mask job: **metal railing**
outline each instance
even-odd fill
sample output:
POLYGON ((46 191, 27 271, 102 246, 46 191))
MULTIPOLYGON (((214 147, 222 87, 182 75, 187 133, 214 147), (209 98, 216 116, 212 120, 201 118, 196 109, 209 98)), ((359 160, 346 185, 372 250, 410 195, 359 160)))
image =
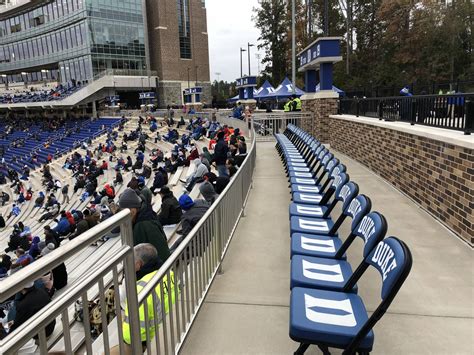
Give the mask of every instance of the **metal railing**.
POLYGON ((313 113, 309 112, 290 112, 286 113, 282 112, 280 113, 259 113, 252 115, 252 121, 257 138, 257 141, 271 141, 275 140, 274 136, 275 134, 284 132, 288 124, 293 124, 299 127, 303 127, 311 131, 313 118, 313 113))
MULTIPOLYGON (((118 275, 122 270, 125 277, 125 288, 132 319, 138 323, 138 311, 133 249, 133 237, 131 215, 129 210, 127 209, 87 231, 68 243, 0 282, 0 302, 3 302, 23 290, 27 284, 39 279, 46 273, 59 266, 69 259, 76 256, 86 248, 120 225, 122 245, 114 255, 90 270, 76 283, 69 288, 60 296, 52 300, 44 310, 37 313, 33 319, 19 327, 0 342, 0 354, 14 354, 23 346, 34 337, 38 337, 37 343, 41 354, 47 354, 48 346, 46 335, 46 327, 60 316, 63 329, 65 348, 68 354, 72 353, 72 346, 70 328, 70 309, 79 298, 84 306, 84 319, 89 320, 89 301, 88 294, 98 287, 101 309, 105 311, 106 307, 103 295, 106 284, 112 284, 116 293, 116 299, 120 300, 119 290, 118 275)), ((84 321, 85 340, 87 349, 92 342, 90 331, 90 323, 84 321)), ((102 328, 107 328, 107 317, 102 316, 102 328)), ((133 333, 139 336, 138 329, 133 329, 133 333)), ((119 301, 115 304, 120 305, 119 301)))
POLYGON ((339 105, 339 113, 378 118, 390 121, 401 121, 408 122, 412 124, 420 124, 429 126, 463 131, 468 135, 474 130, 474 94, 454 94, 452 95, 430 95, 403 97, 370 98, 358 99, 341 99, 339 105))
POLYGON ((131 346, 134 354, 144 353, 142 345, 146 343, 147 353, 160 354, 173 354, 179 351, 200 309, 225 256, 240 218, 243 214, 251 188, 256 159, 256 137, 252 133, 252 145, 242 165, 230 183, 198 223, 140 293, 137 296, 133 243, 132 221, 129 210, 124 210, 44 257, 0 282, 0 303, 22 291, 26 285, 75 256, 119 225, 122 238, 120 248, 109 257, 94 265, 77 281, 67 288, 65 292, 50 302, 47 307, 0 342, 0 354, 14 354, 35 336, 40 354, 48 354, 47 325, 56 319, 62 324, 65 353, 70 354, 76 351, 71 334, 71 309, 78 300, 83 304, 84 336, 82 349, 88 354, 102 353, 109 354, 109 349, 114 340, 119 343, 120 354, 124 353, 122 326, 123 317, 120 305, 120 277, 123 272, 130 329, 131 346), (102 344, 98 350, 91 333, 88 307, 91 296, 98 297, 101 316, 102 344), (153 321, 156 330, 155 335, 146 334, 146 341, 141 342, 139 309, 144 309, 146 325, 153 321), (115 304, 115 319, 111 320, 106 311, 105 291, 112 287, 115 304), (155 318, 149 319, 148 299, 152 296, 155 318), (168 305, 163 304, 168 299, 168 305))

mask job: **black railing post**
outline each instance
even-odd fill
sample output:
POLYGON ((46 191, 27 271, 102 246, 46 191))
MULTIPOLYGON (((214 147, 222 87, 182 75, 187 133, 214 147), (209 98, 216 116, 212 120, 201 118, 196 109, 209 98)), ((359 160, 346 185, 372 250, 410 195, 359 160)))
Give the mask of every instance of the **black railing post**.
POLYGON ((383 118, 383 109, 384 109, 383 105, 383 101, 381 101, 383 100, 379 101, 378 108, 378 114, 379 120, 382 120, 383 118))
POLYGON ((360 109, 360 102, 359 98, 356 98, 356 117, 359 117, 360 109))
POLYGON ((464 133, 465 135, 469 135, 473 132, 474 128, 474 100, 471 98, 467 98, 465 102, 465 107, 466 117, 464 133))
POLYGON ((416 121, 416 113, 417 105, 416 101, 413 97, 411 98, 410 99, 409 105, 410 109, 410 123, 411 125, 415 125, 416 121))

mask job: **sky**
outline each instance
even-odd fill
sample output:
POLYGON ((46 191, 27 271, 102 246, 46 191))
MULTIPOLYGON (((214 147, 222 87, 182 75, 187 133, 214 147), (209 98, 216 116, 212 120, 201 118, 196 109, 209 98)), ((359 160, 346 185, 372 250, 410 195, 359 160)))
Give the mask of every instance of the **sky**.
MULTIPOLYGON (((220 73, 220 80, 229 81, 235 81, 240 75, 240 47, 247 49, 247 43, 256 44, 260 32, 256 29, 252 19, 254 13, 252 9, 258 5, 258 0, 206 0, 209 46, 211 81, 217 80, 219 76, 215 73, 220 73)), ((255 55, 258 51, 256 47, 251 47, 251 71, 252 75, 256 75, 258 70, 258 61, 255 55)), ((248 59, 247 52, 243 52, 243 70, 244 74, 248 74, 248 59)), ((263 70, 261 64, 259 69, 263 70)))

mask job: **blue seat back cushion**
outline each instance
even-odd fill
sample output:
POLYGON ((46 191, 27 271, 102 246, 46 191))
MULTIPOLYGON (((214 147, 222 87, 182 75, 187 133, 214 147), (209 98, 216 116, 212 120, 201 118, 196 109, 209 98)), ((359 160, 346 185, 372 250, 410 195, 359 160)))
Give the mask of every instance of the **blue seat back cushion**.
POLYGON ((346 173, 341 173, 333 178, 332 184, 332 188, 336 191, 341 187, 346 184, 349 180, 349 178, 346 173))
POLYGON ((342 164, 337 164, 329 173, 332 178, 333 178, 343 172, 346 172, 346 166, 342 164))
POLYGON ((331 175, 331 173, 335 167, 339 164, 339 160, 338 159, 333 157, 327 164, 325 168, 325 171, 329 174, 327 175, 331 175))
POLYGON ((352 200, 348 207, 344 210, 344 214, 352 219, 351 230, 354 230, 364 216, 370 212, 371 207, 371 203, 369 198, 364 195, 359 195, 352 200))
POLYGON ((336 188, 336 197, 338 200, 343 202, 343 204, 342 209, 345 210, 348 206, 351 201, 358 195, 359 191, 358 185, 353 182, 349 182, 344 185, 338 190, 336 188))
POLYGON ((377 243, 384 238, 387 228, 387 224, 383 216, 377 212, 371 212, 362 218, 361 222, 357 226, 353 233, 357 237, 361 237, 364 241, 364 248, 363 257, 366 258, 368 254, 372 251, 377 243))
POLYGON ((333 157, 333 154, 327 151, 327 153, 323 158, 321 163, 325 168, 329 162, 333 157))
POLYGON ((404 271, 406 262, 408 262, 408 259, 400 242, 396 238, 390 237, 379 242, 369 255, 366 257, 365 261, 377 269, 382 277, 382 288, 381 297, 384 299, 389 296, 391 291, 404 271))

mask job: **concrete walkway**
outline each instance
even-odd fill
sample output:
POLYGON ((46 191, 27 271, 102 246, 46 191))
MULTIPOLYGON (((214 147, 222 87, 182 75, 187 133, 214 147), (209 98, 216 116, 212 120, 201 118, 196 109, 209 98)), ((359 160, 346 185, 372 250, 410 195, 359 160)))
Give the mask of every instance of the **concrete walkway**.
MULTIPOLYGON (((183 348, 182 354, 292 354, 298 346, 288 336, 289 302, 290 249, 288 206, 290 199, 288 184, 273 143, 259 143, 257 164, 253 189, 246 212, 246 217, 241 220, 223 265, 224 274, 217 277, 203 307, 183 348)), ((361 165, 340 154, 335 154, 346 166, 351 179, 359 184, 360 191, 371 198, 373 208, 386 216, 389 226, 388 234, 397 236, 405 241, 412 251, 414 262, 411 274, 387 313, 375 327, 375 341, 374 354, 474 354, 474 321, 474 278, 472 250, 406 197, 361 165)), ((374 270, 366 274, 359 284, 359 289, 369 311, 374 310, 378 304, 380 295, 380 277, 374 270)), ((362 240, 358 240, 349 251, 349 260, 354 267, 361 261, 362 240)), ((341 228, 341 236, 346 236, 350 230, 347 221, 341 228)), ((306 354, 318 354, 317 347, 310 347, 306 354)), ((335 210, 332 215, 336 215, 341 211, 335 210)))

